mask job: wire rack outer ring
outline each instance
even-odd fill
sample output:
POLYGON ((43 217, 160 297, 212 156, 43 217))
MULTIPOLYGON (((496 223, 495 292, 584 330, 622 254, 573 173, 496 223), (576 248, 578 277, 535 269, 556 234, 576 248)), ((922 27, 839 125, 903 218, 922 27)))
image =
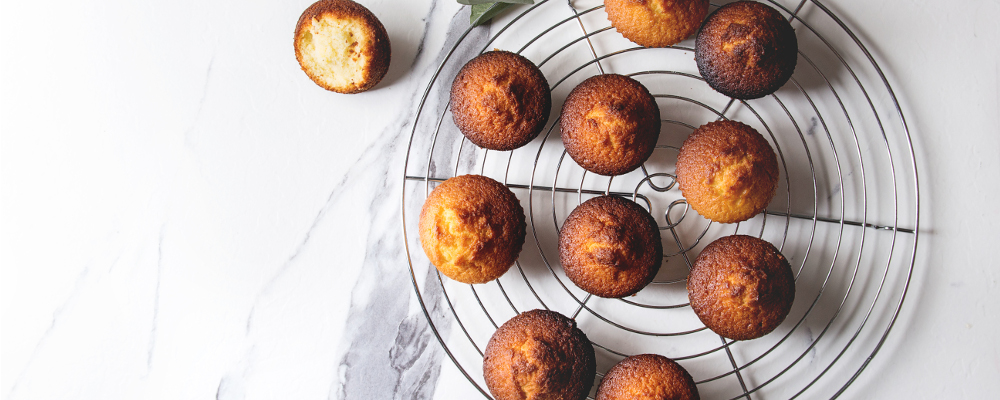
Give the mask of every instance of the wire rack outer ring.
MULTIPOLYGON (((812 220, 812 230, 814 235, 817 222, 839 223, 842 236, 845 225, 854 225, 862 227, 861 242, 862 249, 865 242, 865 232, 870 228, 892 231, 891 247, 895 249, 897 235, 904 234, 912 235, 912 245, 909 251, 909 259, 897 259, 896 264, 892 264, 893 251, 889 250, 889 256, 885 266, 885 272, 883 276, 876 295, 861 325, 853 335, 848 343, 825 369, 814 379, 792 397, 797 397, 807 391, 831 369, 841 358, 859 336, 873 311, 881 294, 891 267, 898 264, 900 267, 896 269, 904 272, 903 277, 902 288, 894 305, 892 304, 895 299, 888 300, 891 310, 891 315, 885 328, 880 335, 875 335, 876 344, 861 364, 845 382, 829 397, 834 398, 840 396, 857 378, 865 369, 875 355, 881 349, 898 318, 908 290, 915 262, 915 256, 919 233, 919 186, 914 153, 909 131, 894 92, 884 74, 873 57, 864 45, 845 23, 841 20, 828 8, 817 0, 801 0, 793 11, 772 0, 768 0, 772 5, 788 14, 790 19, 800 23, 813 33, 835 53, 837 57, 847 68, 854 80, 860 87, 878 122, 883 137, 886 142, 886 150, 888 151, 889 165, 892 169, 893 193, 894 201, 899 196, 896 178, 896 163, 892 160, 893 156, 887 133, 871 99, 864 86, 851 67, 830 43, 818 32, 799 16, 799 11, 808 3, 813 5, 827 16, 848 35, 853 42, 863 54, 877 75, 878 80, 884 85, 885 93, 890 99, 895 113, 894 117, 899 119, 888 122, 898 124, 901 134, 905 135, 905 148, 909 152, 900 156, 897 151, 896 158, 908 157, 909 164, 903 166, 912 170, 912 175, 905 184, 912 184, 912 199, 908 198, 907 200, 912 200, 913 213, 912 218, 913 228, 904 228, 899 226, 900 219, 898 207, 894 208, 893 223, 888 225, 877 225, 868 221, 868 207, 867 190, 863 191, 865 195, 864 204, 864 216, 860 222, 847 220, 844 216, 843 209, 839 219, 818 217, 815 206, 813 207, 813 215, 795 215, 790 211, 791 201, 789 201, 789 208, 784 215, 786 221, 784 235, 781 241, 782 247, 787 236, 789 221, 793 218, 803 218, 812 220)), ((414 236, 407 229, 406 219, 407 207, 407 183, 416 181, 425 183, 425 195, 430 186, 430 182, 443 180, 444 179, 429 176, 431 162, 437 141, 437 136, 440 131, 446 111, 442 111, 434 133, 434 141, 431 145, 426 173, 421 176, 415 176, 408 174, 410 163, 410 157, 413 151, 414 139, 423 132, 418 132, 418 122, 434 85, 439 80, 441 72, 449 62, 465 62, 451 60, 454 53, 473 29, 483 29, 469 27, 461 36, 448 53, 433 75, 422 97, 415 115, 404 168, 402 202, 402 222, 404 237, 404 245, 406 250, 411 280, 420 306, 429 324, 432 331, 449 357, 470 382, 486 397, 491 397, 480 385, 474 376, 470 374, 449 347, 447 340, 443 336, 433 318, 424 297, 424 292, 421 291, 414 265, 414 261, 410 253, 410 239, 414 236)), ((534 38, 518 52, 522 51, 553 29, 570 21, 579 21, 583 34, 541 62, 546 62, 560 52, 577 43, 585 40, 589 45, 594 57, 593 61, 582 65, 558 82, 555 86, 559 85, 570 76, 591 64, 595 64, 603 74, 605 69, 601 65, 601 61, 626 52, 622 51, 609 54, 599 55, 594 49, 591 38, 609 30, 609 28, 595 29, 588 32, 584 26, 581 16, 594 11, 602 7, 596 7, 579 12, 569 0, 569 4, 572 14, 558 24, 549 28, 534 38)), ((723 345, 709 351, 683 358, 694 358, 724 349, 732 363, 732 371, 698 383, 709 382, 730 375, 734 375, 739 378, 740 390, 735 398, 745 397, 750 398, 753 393, 765 385, 776 379, 801 360, 801 356, 794 362, 778 374, 762 384, 752 388, 748 388, 742 377, 741 372, 772 351, 774 347, 756 359, 740 366, 733 358, 730 347, 733 343, 722 339, 723 345)), ((534 171, 533 169, 530 185, 520 185, 507 182, 505 176, 504 183, 513 188, 525 189, 529 190, 529 207, 532 203, 532 192, 538 189, 546 189, 552 193, 553 203, 557 191, 558 171, 558 166, 556 176, 551 187, 544 187, 536 185, 534 171)), ((541 6, 549 2, 549 0, 544 0, 523 11, 495 34, 481 51, 485 51, 492 43, 520 19, 526 15, 533 12, 541 6)), ((673 182, 663 187, 659 187, 653 183, 653 177, 662 176, 669 174, 657 173, 651 174, 647 172, 644 165, 643 170, 645 177, 639 184, 640 186, 644 183, 657 192, 662 192, 668 190, 673 186, 673 182)), ((589 309, 586 305, 590 297, 583 299, 578 299, 574 296, 575 300, 580 304, 573 317, 585 309, 597 317, 611 324, 616 324, 604 318, 599 313, 589 309)), ((482 351, 472 338, 455 311, 450 299, 448 299, 448 304, 452 309, 453 316, 472 344, 481 355, 482 351)), ((679 222, 675 223, 670 220, 671 209, 681 203, 673 202, 665 214, 668 224, 666 228, 673 234, 679 246, 681 245, 674 228, 679 222)), ((812 102, 808 95, 796 81, 793 76, 792 84, 804 93, 809 102, 817 112, 822 122, 823 116, 812 102)), ((582 198, 583 193, 592 194, 601 194, 602 191, 584 190, 584 181, 582 177, 580 186, 576 193, 582 198)), ((734 102, 730 101, 721 112, 716 109, 704 106, 717 114, 724 119, 726 112, 734 102)), ((642 196, 638 194, 639 187, 632 193, 615 193, 623 196, 630 195, 635 200, 642 196)), ((495 328, 497 323, 485 308, 480 300, 480 305, 495 328)), ((625 355, 595 343, 595 346, 614 354, 623 356, 625 355)), ((809 161, 810 169, 813 169, 813 175, 814 195, 816 181, 814 168, 811 155, 809 161)), ((860 160, 862 173, 862 187, 867 187, 864 176, 864 160, 860 160)), ((688 258, 687 251, 693 249, 694 245, 689 248, 681 248, 678 254, 688 258)), ((553 222, 557 231, 559 222, 555 212, 555 206, 553 205, 553 222)), ((534 290, 529 282, 529 287, 534 295, 543 306, 548 308, 534 290)), ((813 68, 817 68, 814 62, 805 55, 800 53, 800 57, 804 58, 813 68)), ((795 118, 788 114, 800 136, 802 136, 802 131, 795 122, 795 118)), ((520 312, 510 299, 505 292, 504 294, 511 307, 516 312, 520 312)), ((438 274, 438 281, 446 299, 448 294, 438 274)), ((703 328, 695 331, 663 334, 667 336, 685 334, 703 330, 703 328)), ((527 284, 528 281, 520 265, 516 266, 527 284)), ((824 334, 836 318, 835 315, 827 325, 820 337, 824 334)), ((461 161, 462 144, 460 144, 456 160, 461 161)), ((793 330, 798 327, 809 314, 808 310, 793 330)), ((611 193, 611 180, 609 180, 607 189, 602 193, 611 193)), ((550 134, 558 122, 551 124, 546 137, 550 134)), ((844 114, 850 124, 850 115, 845 107, 844 114)), ((664 306, 666 308, 672 308, 685 306, 685 304, 664 306)), ((836 148, 831 138, 830 145, 836 155, 836 148)), ((533 232, 536 226, 532 215, 531 227, 533 232)), ((837 160, 838 173, 842 173, 839 159, 837 160)), ((803 260, 802 264, 799 268, 800 274, 807 261, 803 260)), ((559 166, 563 165, 565 153, 559 160, 559 166)), ((545 257, 541 245, 538 244, 543 260, 545 257)), ((836 254, 830 268, 832 273, 836 258, 836 254)), ((787 334, 775 347, 779 345, 787 339, 787 334)), ((816 345, 816 341, 809 345, 810 350, 816 345)), ((841 102, 840 96, 836 95, 835 89, 833 94, 838 97, 836 101, 841 102)), ((552 271, 551 264, 546 261, 546 266, 552 271)), ((630 303, 638 306, 657 307, 640 304, 630 303)), ((809 152, 808 146, 802 141, 807 153, 809 152)), ((833 86, 828 79, 824 76, 830 86, 833 91, 833 86)), ((857 143, 858 134, 855 130, 855 143, 857 143)), ((561 282, 568 294, 571 291, 561 282)), ((457 164, 454 171, 457 175, 459 168, 457 164)), ((788 194, 791 197, 791 188, 789 183, 788 194)), ((646 200, 649 210, 653 206, 646 200)), ((542 147, 540 147, 538 157, 541 157, 542 147)), ((558 276, 552 270, 553 276, 558 280, 558 276)), ((857 157, 861 158, 859 146, 857 157)), ((746 102, 741 102, 744 106, 749 107, 746 102)), ((764 227, 762 223, 761 230, 763 236, 764 227)), ((687 214, 686 204, 683 215, 687 214)), ((781 107, 788 113, 783 103, 781 107)), ((837 254, 841 250, 838 243, 837 254)), ((760 122, 767 126, 762 118, 760 122)), ((851 288, 854 284, 854 280, 851 280, 851 288)), ((817 294, 817 300, 813 301, 813 306, 819 298, 817 294)), ((705 235, 704 231, 698 241, 705 235)), ((809 248, 811 249, 812 241, 810 240, 809 248)), ((807 248, 806 258, 810 252, 807 248)), ((668 284, 677 282, 660 282, 668 284)), ((508 169, 511 164, 508 158, 508 169)), ((843 300, 847 302, 847 294, 843 300)), ((668 97, 671 95, 664 95, 660 97, 668 97)), ((543 138, 542 144, 543 148, 545 141, 543 138)), ((483 162, 485 169, 485 154, 483 162)), ((860 256, 858 262, 859 266, 861 262, 860 256)), ((784 156, 780 159, 784 163, 784 156)), ((787 166, 785 175, 787 180, 787 166)), ((739 231, 739 224, 735 229, 739 231)), ((758 113, 751 108, 754 114, 758 113)), ((837 315, 841 312, 838 308, 837 315)), ((695 99, 687 99, 695 102, 695 99)), ((855 277, 858 269, 855 269, 855 277)), ((825 281, 822 287, 826 287, 825 281)), ((475 297, 478 301, 478 293, 475 297)), ((841 103, 842 109, 845 104, 841 103)), ((502 285, 499 290, 503 291, 502 285)), ((538 161, 536 157, 536 168, 538 161)), ((694 126, 689 126, 692 130, 694 126)), ((630 329, 622 326, 626 330, 630 329)), ((684 50, 682 47, 677 49, 684 50)), ((698 79, 701 77, 692 77, 698 79)), ((536 245, 538 240, 536 236, 536 245)), ((893 205, 898 206, 898 203, 893 205)))

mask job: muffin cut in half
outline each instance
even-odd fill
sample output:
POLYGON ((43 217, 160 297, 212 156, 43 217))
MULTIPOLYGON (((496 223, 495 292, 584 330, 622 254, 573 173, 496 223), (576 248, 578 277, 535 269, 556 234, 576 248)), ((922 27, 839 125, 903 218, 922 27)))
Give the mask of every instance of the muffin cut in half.
POLYGON ((319 0, 303 12, 296 25, 294 36, 295 55, 302 69, 317 85, 334 92, 349 94, 362 92, 371 89, 383 78, 389 67, 391 51, 389 37, 383 25, 366 7, 349 0, 319 0))

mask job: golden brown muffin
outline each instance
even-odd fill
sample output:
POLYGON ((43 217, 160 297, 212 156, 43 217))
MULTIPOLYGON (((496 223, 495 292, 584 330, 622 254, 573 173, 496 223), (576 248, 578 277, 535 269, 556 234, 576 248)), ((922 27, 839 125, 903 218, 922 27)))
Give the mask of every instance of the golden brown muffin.
POLYGON ((603 175, 619 175, 634 170, 647 160, 654 150, 659 133, 660 123, 659 110, 652 95, 641 83, 629 77, 613 74, 606 74, 589 77, 571 91, 562 107, 560 124, 562 141, 571 158, 588 171, 603 175))
POLYGON ((389 67, 391 51, 389 37, 383 25, 366 7, 349 0, 319 0, 304 11, 296 25, 294 37, 295 55, 303 71, 318 85, 328 90, 340 93, 357 93, 371 89, 383 78, 389 67))
POLYGON ((433 265, 448 278, 465 283, 485 283, 502 276, 516 260, 524 244, 526 227, 523 209, 514 194, 502 184, 492 179, 479 175, 465 175, 449 179, 433 190, 421 210, 419 226, 421 245, 433 265))
POLYGON ((594 349, 585 334, 577 327, 574 321, 556 312, 543 310, 535 310, 522 313, 503 324, 492 336, 486 348, 483 362, 484 378, 488 389, 497 400, 582 400, 587 397, 596 376, 596 363, 594 349))
POLYGON ((797 38, 789 22, 777 11, 769 6, 751 1, 741 1, 722 6, 708 17, 696 38, 696 61, 701 74, 713 89, 728 96, 741 99, 759 98, 774 92, 788 81, 794 71, 797 61, 797 38))
POLYGON ((705 325, 719 335, 736 340, 747 340, 761 337, 774 330, 785 318, 791 309, 795 294, 795 284, 790 265, 783 255, 771 243, 751 236, 735 235, 721 238, 708 245, 698 257, 689 275, 687 285, 691 307, 705 325))
POLYGON ((626 38, 637 44, 647 47, 666 47, 677 43, 688 37, 696 31, 704 19, 708 9, 709 0, 605 0, 605 9, 612 26, 626 38))
POLYGON ((512 150, 527 144, 539 134, 547 122, 551 108, 551 96, 548 84, 541 71, 529 60, 517 54, 505 51, 490 51, 470 60, 458 73, 451 88, 451 105, 454 122, 463 134, 473 143, 483 148, 494 150, 512 150))
POLYGON ((703 216, 717 222, 732 223, 746 220, 763 211, 774 196, 779 175, 776 155, 763 136, 751 127, 736 121, 716 121, 699 127, 683 142, 676 165, 677 184, 691 207, 703 216))
POLYGON ((620 197, 608 195, 589 199, 573 210, 566 220, 559 234, 559 247, 560 261, 568 278, 585 291, 601 297, 618 298, 635 294, 651 282, 661 265, 663 253, 659 230, 653 217, 636 203, 620 197))
POLYGON ((617 364, 605 374, 597 393, 596 400, 696 400, 700 399, 698 391, 693 379, 685 369, 669 358, 654 354, 642 354, 626 358, 617 364))

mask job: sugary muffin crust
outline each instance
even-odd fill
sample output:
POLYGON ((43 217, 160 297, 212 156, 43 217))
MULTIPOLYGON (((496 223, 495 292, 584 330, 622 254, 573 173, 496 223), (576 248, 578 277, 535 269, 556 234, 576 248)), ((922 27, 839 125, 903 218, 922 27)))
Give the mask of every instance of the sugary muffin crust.
POLYGON ((797 61, 797 38, 789 22, 778 12, 769 6, 754 1, 741 1, 722 6, 707 18, 696 40, 696 61, 701 74, 713 89, 728 96, 741 99, 751 99, 763 97, 774 92, 788 81, 794 71, 797 61))
POLYGON ((560 124, 562 141, 570 157, 588 171, 603 175, 619 175, 634 170, 647 160, 654 150, 659 135, 660 114, 654 98, 642 84, 629 77, 613 74, 604 74, 588 78, 572 90, 562 108, 560 124))
POLYGON ((716 121, 699 127, 683 142, 676 165, 676 172, 678 185, 688 204, 701 215, 716 222, 729 223, 744 221, 762 212, 773 198, 779 177, 777 157, 767 141, 752 127, 736 121, 716 121))
POLYGON ((690 374, 681 366, 672 360, 663 356, 654 354, 642 354, 625 358, 605 374, 597 393, 596 400, 696 400, 700 399, 698 391, 694 381, 690 374))
POLYGON ((451 108, 455 124, 468 139, 480 147, 493 150, 512 150, 527 144, 541 132, 547 122, 551 108, 551 94, 545 78, 540 70, 529 60, 514 53, 503 51, 490 51, 470 60, 458 73, 451 88, 451 108))
POLYGON ((613 27, 626 38, 637 44, 647 47, 665 47, 678 43, 696 32, 704 19, 708 9, 709 0, 605 0, 605 10, 613 27))
POLYGON ((719 335, 736 340, 747 340, 761 337, 774 330, 785 318, 791 309, 795 294, 794 277, 788 262, 778 249, 768 242, 755 237, 740 235, 722 237, 708 245, 698 257, 689 275, 687 285, 691 307, 705 325, 719 335))
POLYGON ((502 276, 516 260, 524 244, 526 227, 523 209, 516 197, 510 190, 495 180, 479 175, 465 175, 449 179, 433 190, 425 202, 420 215, 419 227, 421 244, 430 261, 441 273, 454 280, 465 283, 485 283, 502 276))
POLYGON ((522 313, 503 324, 492 336, 486 347, 483 364, 485 381, 492 395, 498 400, 582 400, 586 398, 596 378, 596 361, 593 346, 574 321, 556 312, 544 310, 534 310, 522 313))
POLYGON ((560 231, 559 238, 560 262, 568 278, 585 291, 601 297, 614 298, 629 296, 638 292, 652 281, 661 265, 663 252, 659 230, 653 218, 638 204, 617 196, 602 196, 587 200, 571 212, 560 231))

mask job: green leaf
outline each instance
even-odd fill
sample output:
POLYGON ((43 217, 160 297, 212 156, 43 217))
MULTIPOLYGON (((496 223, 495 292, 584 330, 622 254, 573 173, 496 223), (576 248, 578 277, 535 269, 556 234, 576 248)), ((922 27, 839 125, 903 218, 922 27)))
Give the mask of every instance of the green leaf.
POLYGON ((513 4, 496 2, 491 4, 478 4, 472 5, 472 8, 470 18, 470 22, 472 26, 478 26, 488 21, 513 4))
POLYGON ((486 4, 499 3, 522 4, 534 4, 534 0, 456 0, 460 4, 469 5, 486 4))

